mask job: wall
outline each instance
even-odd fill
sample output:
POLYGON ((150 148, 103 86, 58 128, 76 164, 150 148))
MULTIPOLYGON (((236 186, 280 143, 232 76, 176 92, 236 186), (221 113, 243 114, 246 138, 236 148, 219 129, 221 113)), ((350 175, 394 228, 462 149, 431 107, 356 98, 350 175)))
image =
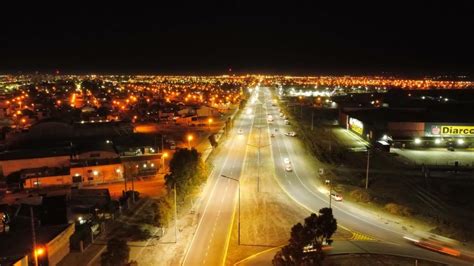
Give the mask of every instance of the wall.
POLYGON ((71 175, 64 175, 60 176, 48 176, 36 178, 32 178, 26 179, 24 184, 24 188, 28 189, 29 188, 37 188, 37 185, 35 185, 36 180, 37 181, 38 179, 40 183, 39 187, 55 186, 56 184, 57 186, 64 185, 68 185, 72 184, 72 179, 71 175))
POLYGON ((12 173, 27 168, 53 167, 69 167, 70 156, 55 156, 57 157, 35 158, 21 159, 15 160, 11 160, 1 161, 0 163, 2 167, 3 175, 7 176, 12 173))
POLYGON ((100 150, 98 151, 90 151, 79 154, 78 154, 77 158, 80 159, 98 159, 113 158, 117 158, 119 157, 117 153, 108 151, 104 151, 100 150))
POLYGON ((389 135, 395 138, 406 137, 423 137, 425 133, 424 134, 425 127, 424 123, 420 122, 388 122, 387 126, 389 135))
POLYGON ((70 224, 66 229, 49 242, 48 242, 46 246, 47 250, 49 265, 53 266, 58 264, 70 251, 70 239, 71 235, 75 232, 75 224, 70 224))
POLYGON ((28 257, 29 259, 28 255, 26 255, 13 264, 13 266, 26 266, 30 265, 28 263, 29 260, 28 257))
POLYGON ((82 175, 83 184, 96 184, 115 181, 123 180, 123 174, 124 170, 122 164, 109 164, 107 165, 86 166, 82 167, 71 167, 70 171, 71 177, 77 174, 82 175), (117 173, 117 169, 121 169, 119 173, 117 173), (97 171, 97 175, 94 175, 94 171, 97 171))

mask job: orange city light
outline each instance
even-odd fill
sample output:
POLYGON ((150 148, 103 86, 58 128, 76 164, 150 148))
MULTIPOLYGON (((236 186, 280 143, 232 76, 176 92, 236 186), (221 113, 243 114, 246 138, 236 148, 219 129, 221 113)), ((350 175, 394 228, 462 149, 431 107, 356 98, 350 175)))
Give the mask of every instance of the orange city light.
POLYGON ((168 157, 168 153, 166 151, 164 154, 163 152, 163 157, 166 158, 168 157))
POLYGON ((35 256, 38 257, 44 255, 45 251, 45 249, 41 247, 40 248, 36 248, 35 251, 35 256))
POLYGON ((193 140, 193 136, 192 135, 188 135, 187 139, 188 141, 192 141, 193 140))

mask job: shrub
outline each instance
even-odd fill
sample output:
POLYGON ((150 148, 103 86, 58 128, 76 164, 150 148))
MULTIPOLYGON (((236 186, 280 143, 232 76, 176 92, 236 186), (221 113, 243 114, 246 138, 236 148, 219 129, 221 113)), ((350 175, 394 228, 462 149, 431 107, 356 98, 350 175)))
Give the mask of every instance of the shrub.
POLYGON ((389 203, 385 205, 384 208, 386 210, 390 213, 395 215, 406 216, 410 216, 413 214, 413 210, 411 208, 407 207, 394 203, 389 203))
POLYGON ((371 201, 372 197, 371 196, 367 191, 363 189, 358 188, 352 191, 351 190, 350 196, 355 200, 358 202, 362 202, 366 203, 371 201))

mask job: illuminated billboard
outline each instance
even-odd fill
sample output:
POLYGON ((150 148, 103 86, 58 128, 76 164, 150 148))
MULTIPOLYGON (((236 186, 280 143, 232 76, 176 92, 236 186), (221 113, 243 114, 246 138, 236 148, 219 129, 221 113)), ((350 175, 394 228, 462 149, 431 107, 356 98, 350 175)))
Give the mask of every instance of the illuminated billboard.
POLYGON ((443 124, 425 123, 425 135, 428 136, 474 136, 474 126, 472 125, 456 124, 443 124))
POLYGON ((358 134, 362 136, 363 134, 364 128, 363 124, 360 120, 350 117, 349 120, 349 129, 358 134))

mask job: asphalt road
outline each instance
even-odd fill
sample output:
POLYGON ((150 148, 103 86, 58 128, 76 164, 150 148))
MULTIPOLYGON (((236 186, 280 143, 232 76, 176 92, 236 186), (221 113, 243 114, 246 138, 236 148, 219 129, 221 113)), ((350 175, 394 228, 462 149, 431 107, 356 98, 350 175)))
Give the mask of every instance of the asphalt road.
MULTIPOLYGON (((223 265, 225 259, 227 248, 229 243, 233 219, 236 212, 236 205, 238 198, 238 183, 242 170, 246 152, 248 136, 253 126, 254 118, 244 113, 237 117, 229 139, 214 162, 215 167, 210 177, 210 190, 205 195, 203 209, 198 211, 201 216, 195 233, 186 253, 182 265, 223 265), (221 176, 227 176, 236 180, 232 180, 221 176)), ((248 104, 249 107, 254 104, 248 104)))
MULTIPOLYGON (((268 132, 273 132, 276 136, 271 139, 271 143, 276 172, 276 178, 283 190, 292 198, 301 205, 310 211, 316 212, 320 209, 329 205, 329 201, 328 196, 320 191, 321 187, 318 170, 322 165, 309 156, 303 145, 297 137, 284 136, 284 132, 292 131, 291 125, 285 125, 283 119, 279 117, 278 107, 271 105, 271 95, 269 90, 265 90, 265 101, 267 113, 273 116, 276 120, 268 127, 268 132), (294 171, 290 172, 285 171, 284 166, 284 158, 290 159, 294 171)), ((424 249, 418 248, 408 243, 402 238, 407 233, 398 225, 393 225, 387 224, 377 217, 368 214, 352 205, 341 202, 337 202, 333 200, 332 205, 333 213, 339 224, 353 232, 365 234, 376 240, 398 246, 404 249, 412 256, 418 256, 452 264, 462 264, 466 262, 451 257, 438 254, 424 249)))

